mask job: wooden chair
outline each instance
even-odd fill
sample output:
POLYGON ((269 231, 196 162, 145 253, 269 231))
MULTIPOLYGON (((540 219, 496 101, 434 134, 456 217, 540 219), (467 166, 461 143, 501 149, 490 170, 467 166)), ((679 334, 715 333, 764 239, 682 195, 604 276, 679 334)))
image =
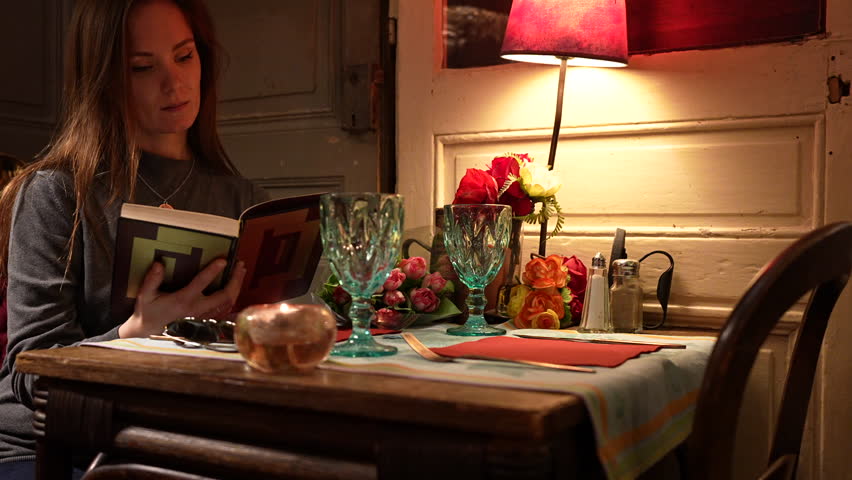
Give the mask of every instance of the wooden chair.
POLYGON ((759 349, 783 314, 806 293, 812 292, 801 322, 800 332, 792 354, 766 471, 760 479, 792 478, 795 473, 814 375, 824 335, 830 315, 852 272, 852 223, 845 222, 828 225, 805 235, 764 266, 749 286, 723 327, 709 361, 697 402, 693 431, 688 444, 689 453, 688 474, 691 479, 730 479, 738 416, 747 379, 759 349))

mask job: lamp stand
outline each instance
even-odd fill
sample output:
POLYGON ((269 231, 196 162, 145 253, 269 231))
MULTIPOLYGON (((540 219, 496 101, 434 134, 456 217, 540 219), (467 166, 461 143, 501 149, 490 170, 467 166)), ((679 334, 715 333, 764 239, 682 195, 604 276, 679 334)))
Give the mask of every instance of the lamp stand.
MULTIPOLYGON (((566 76, 567 58, 562 56, 560 66, 556 110, 548 160, 548 169, 552 171, 555 161, 555 157, 562 117, 563 98, 565 78, 566 76)), ((546 244, 548 229, 548 221, 544 220, 541 225, 538 254, 542 256, 546 256, 546 244)))

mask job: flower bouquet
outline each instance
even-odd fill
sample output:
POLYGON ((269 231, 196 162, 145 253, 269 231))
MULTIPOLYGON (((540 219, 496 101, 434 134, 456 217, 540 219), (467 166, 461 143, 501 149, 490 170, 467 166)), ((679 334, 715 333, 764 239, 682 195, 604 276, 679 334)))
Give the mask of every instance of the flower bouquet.
POLYGON ((556 216, 555 226, 546 238, 550 238, 561 230, 563 226, 560 206, 555 195, 561 187, 558 175, 545 164, 538 164, 527 154, 507 153, 503 156, 494 158, 486 170, 469 168, 460 182, 453 201, 454 204, 503 204, 511 206, 514 218, 508 251, 502 269, 486 291, 489 301, 489 307, 494 306, 498 317, 503 321, 510 316, 507 310, 511 289, 521 282, 520 278, 522 223, 542 224, 548 221, 551 216, 556 216))
MULTIPOLYGON (((374 327, 398 330, 415 325, 423 325, 450 318, 462 313, 450 299, 455 287, 453 282, 444 278, 439 272, 427 273, 426 260, 422 257, 412 257, 405 259, 401 259, 389 275, 386 281, 373 295, 371 300, 376 312, 374 327)), ((341 286, 337 278, 332 274, 317 295, 339 316, 347 320, 351 297, 341 286)))
POLYGON ((566 257, 559 255, 551 255, 547 257, 536 257, 526 264, 523 275, 523 283, 512 288, 511 295, 508 306, 508 313, 517 328, 561 329, 580 323, 587 280, 587 268, 576 256, 566 257))
POLYGON ((546 164, 538 164, 527 154, 507 153, 503 156, 494 158, 486 170, 469 168, 460 182, 452 204, 504 204, 512 207, 514 217, 519 218, 528 223, 537 224, 545 222, 553 215, 557 216, 555 227, 548 238, 562 230, 563 222, 560 206, 555 195, 561 187, 557 174, 548 168, 546 164), (536 210, 536 203, 540 205, 536 210))

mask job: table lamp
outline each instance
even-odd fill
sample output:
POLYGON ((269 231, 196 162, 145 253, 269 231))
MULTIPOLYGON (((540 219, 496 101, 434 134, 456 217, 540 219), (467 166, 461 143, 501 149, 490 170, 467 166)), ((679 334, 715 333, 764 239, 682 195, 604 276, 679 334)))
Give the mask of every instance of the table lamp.
MULTIPOLYGON (((628 57, 626 11, 625 0, 514 0, 511 10, 500 55, 508 60, 556 65, 560 67, 555 118, 548 160, 548 168, 553 169, 562 115, 563 93, 567 65, 577 66, 626 67, 628 57)), ((544 256, 547 233, 547 221, 541 225, 538 255, 544 256)))

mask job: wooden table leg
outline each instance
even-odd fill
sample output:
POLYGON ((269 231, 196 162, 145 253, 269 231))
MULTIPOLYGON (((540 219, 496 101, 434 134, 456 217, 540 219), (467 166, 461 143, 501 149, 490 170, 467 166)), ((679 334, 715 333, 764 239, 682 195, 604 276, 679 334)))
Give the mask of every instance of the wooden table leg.
POLYGON ((71 478, 72 470, 72 465, 70 451, 66 448, 42 438, 37 441, 36 480, 63 480, 71 478))
POLYGON ((72 466, 70 451, 62 446, 50 441, 46 437, 46 426, 48 390, 37 384, 34 394, 34 404, 35 408, 33 420, 33 425, 37 440, 36 452, 37 456, 36 465, 36 480, 62 480, 71 478, 72 466))
POLYGON ((34 410, 33 424, 37 442, 36 480, 59 480, 70 479, 72 474, 72 448, 93 451, 102 450, 109 445, 112 437, 112 428, 113 406, 111 401, 94 396, 89 397, 60 382, 48 382, 40 378, 34 390, 34 410))

